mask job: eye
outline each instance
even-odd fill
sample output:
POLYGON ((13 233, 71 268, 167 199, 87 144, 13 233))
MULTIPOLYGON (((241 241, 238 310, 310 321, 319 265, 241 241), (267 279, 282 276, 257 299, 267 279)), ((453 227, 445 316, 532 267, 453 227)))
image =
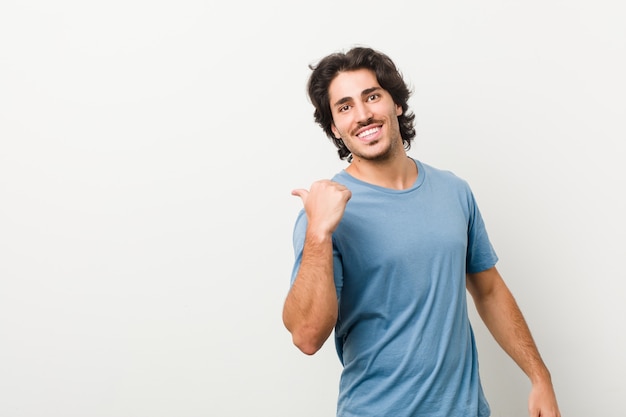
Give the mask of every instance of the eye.
POLYGON ((369 95, 367 99, 367 101, 374 101, 380 97, 380 94, 376 93, 369 95))
POLYGON ((345 105, 340 107, 339 106, 338 110, 340 113, 343 112, 347 111, 351 108, 350 107, 349 105, 345 105))

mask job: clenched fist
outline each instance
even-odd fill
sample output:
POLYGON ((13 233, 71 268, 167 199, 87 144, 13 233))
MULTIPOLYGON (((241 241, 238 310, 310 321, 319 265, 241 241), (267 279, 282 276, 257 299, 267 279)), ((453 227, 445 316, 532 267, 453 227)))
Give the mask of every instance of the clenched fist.
POLYGON ((343 185, 329 180, 320 180, 315 182, 311 185, 310 190, 302 189, 296 189, 292 191, 292 195, 299 196, 302 200, 307 217, 308 223, 308 230, 315 233, 324 234, 332 234, 343 216, 347 203, 351 197, 351 191, 343 185))

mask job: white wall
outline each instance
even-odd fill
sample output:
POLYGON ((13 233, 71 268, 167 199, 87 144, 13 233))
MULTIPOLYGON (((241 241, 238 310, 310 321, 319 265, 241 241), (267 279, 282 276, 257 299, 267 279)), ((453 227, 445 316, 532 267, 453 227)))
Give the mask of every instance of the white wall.
MULTIPOLYGON (((116 1, 100 2, 59 1, 2 2, 0 21, 0 415, 10 417, 333 416, 340 368, 331 342, 312 358, 297 352, 279 318, 291 268, 291 227, 300 203, 289 191, 344 168, 334 149, 314 123, 305 92, 308 65, 327 53, 364 43, 392 56, 416 91, 410 103, 417 114, 418 136, 410 154, 428 163, 453 170, 472 184, 501 261, 499 266, 523 310, 553 377, 564 416, 623 416, 626 339, 625 273, 626 245, 624 148, 626 105, 625 14, 619 1, 456 1, 422 2, 318 1, 304 6, 296 2, 116 1)), ((495 416, 526 416, 527 379, 496 346, 472 311, 479 345, 483 380, 495 416)))

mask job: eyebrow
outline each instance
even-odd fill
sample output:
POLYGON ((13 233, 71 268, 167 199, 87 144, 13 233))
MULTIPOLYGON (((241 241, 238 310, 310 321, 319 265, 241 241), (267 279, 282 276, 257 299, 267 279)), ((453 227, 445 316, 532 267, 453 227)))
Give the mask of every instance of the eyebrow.
MULTIPOLYGON (((362 91, 361 93, 361 97, 367 96, 368 95, 374 92, 382 89, 382 87, 376 86, 374 87, 368 88, 362 91)), ((333 106, 338 106, 348 102, 352 100, 352 98, 350 97, 343 97, 335 102, 333 106)))

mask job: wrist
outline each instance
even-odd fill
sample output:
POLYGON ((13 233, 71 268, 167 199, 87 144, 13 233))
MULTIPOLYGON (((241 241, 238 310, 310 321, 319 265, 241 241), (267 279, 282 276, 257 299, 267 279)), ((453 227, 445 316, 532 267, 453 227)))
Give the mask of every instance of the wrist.
POLYGON ((548 369, 544 367, 544 368, 530 375, 529 376, 531 384, 536 386, 545 385, 552 385, 551 375, 548 369))
POLYGON ((324 230, 324 229, 309 227, 306 232, 306 240, 311 243, 322 244, 327 243, 332 241, 332 232, 324 230))

